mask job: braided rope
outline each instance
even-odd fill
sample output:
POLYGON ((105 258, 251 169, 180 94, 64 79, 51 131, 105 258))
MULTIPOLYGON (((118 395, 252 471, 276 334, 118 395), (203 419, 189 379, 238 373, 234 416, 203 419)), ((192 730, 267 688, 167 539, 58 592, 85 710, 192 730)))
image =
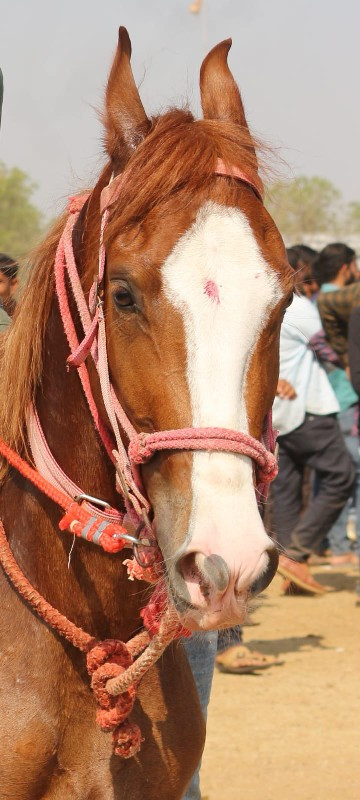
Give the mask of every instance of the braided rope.
POLYGON ((18 565, 14 557, 7 540, 3 524, 0 519, 0 560, 3 568, 16 590, 29 604, 44 621, 64 637, 64 638, 81 651, 86 653, 96 642, 95 638, 91 636, 73 623, 57 610, 51 606, 31 584, 18 565))
POLYGON ((271 482, 276 476, 278 469, 276 458, 262 443, 245 432, 213 427, 197 428, 188 428, 137 434, 131 441, 129 445, 129 456, 131 461, 136 464, 142 464, 153 456, 156 451, 171 449, 222 451, 247 456, 256 462, 258 482, 271 482))
POLYGON ((104 527, 102 519, 94 515, 51 483, 28 463, 2 440, 0 438, 0 453, 15 469, 55 503, 66 512, 59 523, 60 530, 67 530, 79 537, 84 537, 91 542, 98 532, 97 542, 107 553, 119 553, 125 546, 127 531, 119 522, 110 522, 104 527))
POLYGON ((69 620, 49 603, 31 584, 22 571, 16 561, 7 540, 3 524, 0 519, 0 562, 7 576, 18 593, 31 607, 41 619, 79 650, 87 654, 87 669, 91 679, 91 685, 98 703, 97 721, 103 731, 112 731, 114 752, 122 758, 129 758, 136 754, 140 748, 142 740, 140 728, 128 720, 135 700, 136 685, 144 675, 159 658, 172 640, 183 633, 183 629, 173 610, 167 611, 161 619, 159 633, 151 638, 147 630, 142 631, 127 643, 113 639, 99 641, 69 620), (133 660, 138 655, 137 661, 133 660))
MULTIPOLYGON (((71 314, 68 301, 65 279, 65 269, 66 263, 65 247, 68 240, 72 238, 72 234, 75 223, 77 219, 77 214, 73 213, 69 217, 60 240, 56 254, 54 267, 55 275, 56 289, 63 325, 71 352, 76 351, 79 346, 79 341, 71 314)), ((102 420, 94 399, 90 383, 89 374, 84 363, 78 365, 78 371, 81 382, 95 426, 99 433, 108 454, 113 462, 113 440, 102 420)), ((70 248, 70 253, 74 259, 72 248, 70 248)))

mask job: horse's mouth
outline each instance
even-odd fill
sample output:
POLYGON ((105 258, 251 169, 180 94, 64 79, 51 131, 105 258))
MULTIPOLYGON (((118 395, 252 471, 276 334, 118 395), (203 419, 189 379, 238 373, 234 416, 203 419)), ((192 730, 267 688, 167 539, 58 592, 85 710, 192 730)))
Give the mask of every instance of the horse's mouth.
POLYGON ((243 622, 247 615, 247 610, 249 598, 249 593, 245 592, 238 596, 228 597, 224 597, 221 601, 217 598, 211 602, 211 594, 210 590, 204 594, 204 605, 198 606, 192 603, 184 597, 179 595, 174 586, 168 580, 167 587, 170 601, 175 609, 182 624, 191 631, 201 631, 217 629, 224 629, 243 622))

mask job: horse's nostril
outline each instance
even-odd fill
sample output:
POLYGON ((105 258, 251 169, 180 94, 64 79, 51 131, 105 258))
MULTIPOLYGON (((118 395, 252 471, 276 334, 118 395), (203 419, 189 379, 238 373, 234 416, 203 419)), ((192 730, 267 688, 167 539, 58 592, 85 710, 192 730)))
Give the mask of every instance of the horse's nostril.
POLYGON ((225 592, 228 586, 230 577, 228 567, 226 563, 222 557, 216 554, 205 556, 201 553, 197 553, 195 557, 195 563, 198 568, 200 573, 204 576, 205 581, 209 583, 217 591, 223 593, 225 592))
POLYGON ((271 582, 277 570, 279 557, 278 556, 278 552, 275 547, 269 547, 266 551, 268 559, 268 563, 266 569, 262 573, 253 583, 250 588, 251 594, 256 595, 261 593, 271 582))
POLYGON ((201 552, 194 552, 186 555, 179 563, 178 568, 184 580, 193 583, 198 583, 203 594, 208 594, 210 590, 214 590, 219 593, 223 594, 227 589, 230 579, 229 570, 224 560, 221 556, 214 554, 207 556, 201 552))

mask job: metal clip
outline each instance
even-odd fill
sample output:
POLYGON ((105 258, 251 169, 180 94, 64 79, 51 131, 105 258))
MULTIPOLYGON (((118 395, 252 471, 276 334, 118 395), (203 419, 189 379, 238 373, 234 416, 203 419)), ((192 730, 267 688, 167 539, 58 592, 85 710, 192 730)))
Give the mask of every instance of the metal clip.
POLYGON ((105 509, 110 509, 111 507, 109 503, 96 497, 89 495, 85 493, 78 494, 74 498, 75 502, 80 503, 84 501, 87 501, 95 505, 105 509))
POLYGON ((157 545, 152 528, 152 526, 147 513, 143 507, 142 512, 143 518, 136 530, 137 544, 134 548, 134 555, 139 565, 144 568, 151 566, 155 561, 155 549, 157 545), (142 559, 139 547, 153 548, 154 552, 152 555, 150 550, 142 559), (149 532, 150 536, 149 538, 141 537, 141 532, 145 529, 149 532))
POLYGON ((136 538, 130 534, 126 534, 114 533, 111 537, 115 540, 121 539, 125 541, 130 543, 133 547, 135 551, 139 544, 142 544, 139 539, 136 538))

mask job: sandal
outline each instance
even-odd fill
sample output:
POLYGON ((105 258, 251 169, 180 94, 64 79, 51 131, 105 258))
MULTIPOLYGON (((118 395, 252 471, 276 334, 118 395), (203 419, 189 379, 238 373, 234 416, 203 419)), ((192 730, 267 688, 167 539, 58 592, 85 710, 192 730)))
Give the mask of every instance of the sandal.
POLYGON ((220 672, 235 674, 248 674, 256 671, 283 664, 284 662, 275 656, 267 656, 257 651, 253 651, 242 645, 235 645, 223 651, 216 656, 215 663, 220 672))

